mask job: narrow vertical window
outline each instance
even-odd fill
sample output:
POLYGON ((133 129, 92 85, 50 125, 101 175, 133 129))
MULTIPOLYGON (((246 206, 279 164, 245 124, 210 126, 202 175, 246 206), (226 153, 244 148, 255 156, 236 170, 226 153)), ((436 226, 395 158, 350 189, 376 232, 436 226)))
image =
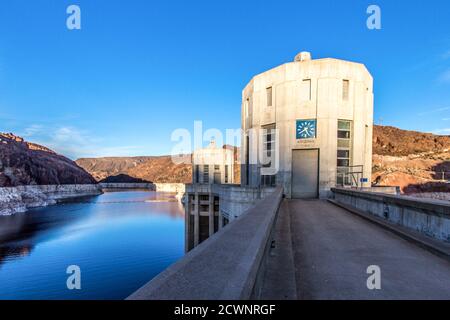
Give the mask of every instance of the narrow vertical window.
POLYGON ((301 99, 304 101, 311 101, 312 99, 312 98, 311 79, 305 79, 304 81, 303 79, 302 86, 301 99))
POLYGON ((344 101, 348 101, 349 99, 349 91, 350 87, 349 84, 350 84, 349 80, 343 80, 343 99, 344 101))
POLYGON ((203 179, 203 183, 208 184, 209 182, 209 165, 204 165, 203 179))
POLYGON ((351 159, 352 147, 352 121, 340 120, 338 122, 338 129, 337 136, 338 140, 337 147, 337 184, 342 186, 345 185, 349 185, 352 183, 348 174, 352 163, 351 159))
POLYGON ((200 168, 199 170, 199 165, 195 165, 195 183, 199 183, 199 172, 200 168))
POLYGON ((266 89, 267 97, 267 106, 270 107, 273 105, 272 88, 273 87, 270 87, 266 89))
POLYGON ((214 165, 214 184, 220 184, 221 182, 221 176, 220 165, 214 165))
MULTIPOLYGON (((272 161, 275 156, 276 145, 276 125, 274 124, 262 127, 263 131, 263 159, 262 168, 272 168, 272 161)), ((261 185, 264 186, 271 187, 275 186, 276 180, 276 175, 265 175, 261 174, 261 185)))
POLYGON ((246 146, 245 163, 245 175, 246 183, 244 183, 248 186, 250 183, 250 176, 249 178, 250 172, 250 166, 249 162, 250 158, 249 140, 249 136, 247 134, 246 139, 246 146))
POLYGON ((244 104, 245 120, 248 119, 249 115, 249 99, 247 98, 244 104))

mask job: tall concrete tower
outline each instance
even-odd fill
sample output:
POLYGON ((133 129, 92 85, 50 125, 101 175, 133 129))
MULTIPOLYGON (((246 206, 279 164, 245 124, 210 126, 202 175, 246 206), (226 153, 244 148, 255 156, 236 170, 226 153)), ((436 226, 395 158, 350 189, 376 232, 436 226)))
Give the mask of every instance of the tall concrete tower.
POLYGON ((288 198, 308 198, 327 197, 332 187, 338 186, 369 187, 371 179, 373 112, 373 78, 363 64, 330 58, 313 60, 309 52, 301 52, 295 57, 294 62, 284 64, 255 76, 242 92, 242 123, 243 133, 241 149, 242 160, 241 179, 242 186, 259 187, 282 185, 288 198))

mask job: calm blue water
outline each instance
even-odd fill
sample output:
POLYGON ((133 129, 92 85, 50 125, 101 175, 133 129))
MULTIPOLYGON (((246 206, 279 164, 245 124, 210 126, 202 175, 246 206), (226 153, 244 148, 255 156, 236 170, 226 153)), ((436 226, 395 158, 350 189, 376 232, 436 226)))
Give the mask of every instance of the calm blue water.
POLYGON ((126 192, 108 192, 100 196, 80 199, 53 206, 31 210, 26 213, 7 217, 0 217, 0 299, 123 299, 154 277, 184 254, 184 216, 182 204, 173 200, 170 195, 141 191, 126 192), (81 290, 68 290, 66 284, 67 279, 66 268, 71 265, 78 265, 81 269, 81 290))

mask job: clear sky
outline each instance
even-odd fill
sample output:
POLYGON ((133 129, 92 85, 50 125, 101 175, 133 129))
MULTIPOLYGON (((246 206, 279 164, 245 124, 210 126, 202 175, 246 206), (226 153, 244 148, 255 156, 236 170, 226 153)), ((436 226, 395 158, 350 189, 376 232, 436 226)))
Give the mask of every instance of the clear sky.
POLYGON ((179 128, 193 129, 194 120, 202 120, 204 128, 240 128, 241 90, 253 75, 289 61, 300 51, 311 51, 314 58, 335 57, 364 63, 375 78, 375 122, 402 128, 450 135, 450 0, 391 0, 383 1, 341 0, 294 1, 230 0, 226 1, 84 0, 1 0, 0 5, 0 131, 13 132, 31 141, 44 144, 72 158, 95 156, 152 155, 169 154, 175 144, 170 139, 172 131, 179 128), (379 5, 382 15, 382 30, 370 30, 366 27, 367 7, 371 4, 379 5), (72 3, 81 7, 81 30, 68 30, 66 26, 66 9, 72 3))

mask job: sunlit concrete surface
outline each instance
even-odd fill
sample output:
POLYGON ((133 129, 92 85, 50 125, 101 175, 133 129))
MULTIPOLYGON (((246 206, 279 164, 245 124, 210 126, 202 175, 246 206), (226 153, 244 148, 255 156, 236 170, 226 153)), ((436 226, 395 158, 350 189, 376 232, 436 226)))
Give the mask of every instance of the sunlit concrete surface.
POLYGON ((285 200, 279 214, 279 220, 286 222, 276 229, 275 238, 275 248, 269 257, 262 298, 286 299, 292 298, 294 293, 297 299, 450 299, 450 262, 433 254, 381 227, 363 219, 343 209, 321 200, 285 200), (375 264, 381 268, 381 290, 368 290, 367 285, 367 267, 375 264), (282 281, 284 273, 287 279, 295 278, 295 289, 282 281), (290 235, 290 249, 286 250, 286 234, 290 235))
POLYGON ((330 196, 330 189, 343 183, 337 176, 350 170, 349 166, 360 166, 357 171, 361 170, 356 181, 360 186, 369 187, 372 167, 372 134, 374 102, 373 97, 373 78, 364 64, 332 58, 313 59, 311 53, 303 52, 295 57, 294 61, 283 64, 254 76, 242 91, 242 109, 241 124, 242 128, 241 149, 242 158, 241 181, 243 185, 252 187, 282 185, 287 198, 304 198, 305 189, 308 190, 306 197, 311 197, 310 192, 318 192, 321 198, 330 196), (263 172, 264 166, 250 161, 269 145, 277 148, 279 159, 271 159, 273 164, 277 164, 276 173, 263 172), (297 169, 305 167, 305 154, 301 151, 297 159, 294 155, 300 150, 317 150, 319 154, 313 158, 318 167, 305 172, 311 174, 308 179, 297 169), (298 122, 311 121, 311 125, 316 128, 310 134, 302 137, 299 133, 298 122), (340 135, 339 123, 343 121, 348 125, 347 137, 340 135), (259 130, 261 144, 256 142, 252 137, 251 131, 259 130), (260 129, 269 130, 270 134, 264 133, 260 129), (271 179, 269 175, 276 175, 276 179, 271 179), (294 166, 298 160, 302 165, 294 166), (338 150, 345 153, 338 156, 338 150), (278 130, 274 134, 270 130, 278 130))

